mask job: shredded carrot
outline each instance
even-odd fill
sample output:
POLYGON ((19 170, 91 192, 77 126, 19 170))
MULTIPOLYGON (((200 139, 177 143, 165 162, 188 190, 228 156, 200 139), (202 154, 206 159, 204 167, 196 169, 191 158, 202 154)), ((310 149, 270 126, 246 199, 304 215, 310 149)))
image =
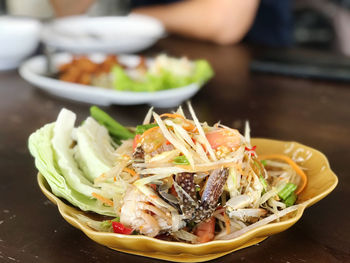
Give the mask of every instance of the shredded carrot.
POLYGON ((188 131, 191 131, 196 132, 197 130, 196 126, 189 121, 185 119, 185 121, 187 125, 182 127, 184 128, 184 129, 188 131))
POLYGON ((180 115, 181 114, 171 113, 165 113, 160 115, 161 119, 163 117, 176 118, 180 118, 185 119, 184 116, 180 115))
POLYGON ((116 176, 113 176, 115 177, 113 178, 115 183, 117 180, 116 176))
POLYGON ((135 171, 129 168, 126 167, 122 170, 130 174, 135 177, 139 176, 138 175, 135 171))
POLYGON ((231 229, 230 220, 227 214, 224 212, 223 215, 225 222, 226 229, 226 233, 229 234, 231 233, 231 229))
POLYGON ((101 201, 101 202, 106 204, 112 207, 114 205, 113 201, 98 194, 94 192, 93 191, 92 196, 101 201))
POLYGON ((259 156, 258 160, 277 159, 282 160, 289 164, 297 173, 300 177, 301 178, 301 182, 296 192, 296 194, 298 194, 303 191, 306 186, 307 182, 307 177, 306 175, 298 165, 289 157, 285 155, 279 154, 269 154, 267 155, 263 155, 259 156))
POLYGON ((156 195, 150 195, 150 197, 154 199, 158 198, 158 196, 156 195))

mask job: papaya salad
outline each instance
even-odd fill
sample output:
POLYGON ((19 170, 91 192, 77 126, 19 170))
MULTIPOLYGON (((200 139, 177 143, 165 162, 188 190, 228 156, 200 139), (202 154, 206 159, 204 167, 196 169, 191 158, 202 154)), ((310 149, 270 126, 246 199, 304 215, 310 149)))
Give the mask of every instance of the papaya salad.
POLYGON ((46 125, 32 134, 29 139, 29 149, 35 160, 36 167, 45 178, 55 195, 66 200, 83 211, 89 211, 104 216, 100 221, 84 215, 79 215, 79 219, 96 231, 117 233, 127 235, 133 234, 194 244, 218 240, 232 239, 252 229, 275 221, 297 209, 297 200, 307 183, 307 178, 303 170, 290 158, 284 155, 257 155, 255 146, 251 144, 249 126, 246 122, 244 137, 239 131, 218 123, 211 126, 207 123, 199 121, 192 107, 188 104, 190 118, 186 117, 181 107, 175 112, 158 115, 151 107, 142 124, 134 128, 126 128, 96 106, 91 107, 91 115, 77 127, 75 127, 76 115, 67 109, 62 109, 55 122, 46 125))

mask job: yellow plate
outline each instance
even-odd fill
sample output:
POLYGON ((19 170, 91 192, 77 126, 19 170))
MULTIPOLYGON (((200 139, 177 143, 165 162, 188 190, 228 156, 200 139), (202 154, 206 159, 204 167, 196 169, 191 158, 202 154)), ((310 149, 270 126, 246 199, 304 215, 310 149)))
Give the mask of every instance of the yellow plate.
POLYGON ((189 244, 178 242, 170 242, 144 236, 129 235, 131 236, 112 233, 103 233, 95 231, 82 222, 77 219, 77 214, 83 214, 89 217, 89 214, 67 204, 53 194, 48 184, 43 176, 39 172, 38 177, 38 183, 43 193, 54 203, 58 206, 58 210, 65 220, 75 227, 83 231, 91 239, 101 244, 116 250, 132 254, 155 258, 172 261, 185 262, 200 262, 213 259, 260 242, 269 236, 278 233, 287 229, 297 222, 302 215, 305 208, 317 202, 326 196, 336 187, 338 180, 336 176, 331 170, 327 158, 319 151, 295 142, 288 142, 265 139, 252 139, 252 145, 257 145, 257 154, 272 154, 274 153, 285 154, 296 160, 303 158, 305 161, 298 163, 305 169, 308 179, 308 183, 305 189, 298 197, 298 202, 300 206, 298 210, 283 218, 278 222, 271 223, 254 229, 232 240, 218 241, 213 241, 202 244, 189 244))

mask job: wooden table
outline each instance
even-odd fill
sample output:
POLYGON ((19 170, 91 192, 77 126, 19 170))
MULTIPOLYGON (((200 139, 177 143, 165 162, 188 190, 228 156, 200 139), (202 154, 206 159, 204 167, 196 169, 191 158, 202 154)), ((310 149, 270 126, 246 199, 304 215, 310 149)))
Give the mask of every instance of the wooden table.
MULTIPOLYGON (((241 129, 245 119, 250 121, 253 136, 297 141, 318 149, 327 155, 332 168, 339 177, 339 185, 331 195, 307 210, 301 220, 289 230, 271 237, 257 245, 220 258, 214 262, 350 262, 350 212, 349 208, 350 178, 350 84, 307 80, 261 74, 254 74, 249 71, 249 65, 254 49, 245 46, 221 47, 205 43, 176 38, 168 38, 157 44, 149 53, 161 51, 174 55, 187 55, 192 58, 206 58, 211 62, 216 72, 216 77, 194 97, 192 102, 200 119, 213 123, 218 120, 227 125, 241 129)), ((88 115, 89 105, 65 100, 51 96, 39 91, 20 78, 16 71, 0 72, 0 246, 0 262, 41 262, 45 263, 96 262, 159 262, 161 261, 116 252, 93 242, 81 232, 71 226, 62 219, 57 210, 41 193, 36 182, 36 171, 32 157, 28 154, 27 141, 29 134, 46 123, 54 121, 60 109, 66 107, 76 112, 81 120, 88 115)), ((112 106, 105 109, 124 125, 135 125, 141 122, 148 106, 112 106)))

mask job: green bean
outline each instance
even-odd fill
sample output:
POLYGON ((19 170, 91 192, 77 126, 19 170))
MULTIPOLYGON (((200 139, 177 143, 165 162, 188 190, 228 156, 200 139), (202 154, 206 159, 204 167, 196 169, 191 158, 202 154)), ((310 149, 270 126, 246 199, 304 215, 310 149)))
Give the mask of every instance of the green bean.
POLYGON ((287 183, 285 187, 278 193, 279 197, 285 201, 297 188, 297 186, 295 184, 291 183, 287 183))
POLYGON ((92 106, 90 109, 90 113, 93 118, 102 125, 105 126, 111 135, 113 137, 119 140, 124 140, 134 138, 134 134, 131 132, 126 128, 116 121, 110 116, 105 112, 96 106, 92 106))
POLYGON ((294 192, 283 202, 285 203, 287 207, 294 205, 295 201, 296 203, 297 196, 294 192))

